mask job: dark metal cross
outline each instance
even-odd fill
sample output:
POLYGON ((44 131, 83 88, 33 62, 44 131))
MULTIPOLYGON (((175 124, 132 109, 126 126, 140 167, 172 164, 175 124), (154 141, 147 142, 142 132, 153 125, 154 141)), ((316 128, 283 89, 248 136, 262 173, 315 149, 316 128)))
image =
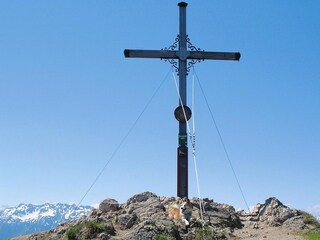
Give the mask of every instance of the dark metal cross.
POLYGON ((179 123, 178 147, 177 152, 177 196, 182 197, 188 197, 188 155, 187 132, 186 117, 188 121, 191 116, 191 110, 186 106, 187 102, 186 85, 186 77, 192 65, 202 60, 240 60, 240 52, 207 52, 195 47, 191 44, 187 34, 186 33, 186 11, 187 3, 183 2, 178 3, 179 9, 179 34, 174 43, 174 44, 167 48, 160 50, 133 50, 125 49, 124 52, 125 57, 134 58, 159 58, 169 62, 175 67, 179 77, 179 107, 176 108, 175 112, 175 116, 179 123))

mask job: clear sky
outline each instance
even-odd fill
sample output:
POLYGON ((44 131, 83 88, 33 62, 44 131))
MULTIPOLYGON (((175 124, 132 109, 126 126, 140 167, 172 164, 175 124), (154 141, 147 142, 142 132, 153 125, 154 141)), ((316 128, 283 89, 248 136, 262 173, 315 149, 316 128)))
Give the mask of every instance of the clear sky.
MULTIPOLYGON (((159 49, 170 46, 178 33, 178 1, 167 0, 159 1, 141 0, 137 1, 101 0, 90 1, 74 0, 23 1, 1 0, 0 5, 0 204, 12 206, 21 203, 66 202, 79 202, 101 169, 108 160, 141 112, 145 105, 171 68, 169 63, 155 59, 124 59, 123 52, 124 48, 143 49, 159 49)), ((198 1, 188 1, 187 14, 187 31, 194 46, 210 51, 240 51, 242 56, 240 62, 220 61, 207 61, 196 64, 195 69, 204 89, 249 205, 264 201, 268 197, 275 196, 285 203, 297 208, 306 209, 320 204, 320 63, 320 1, 277 0, 261 1, 252 0, 198 1)), ((114 198, 122 202, 134 194, 150 190, 161 196, 176 196, 176 155, 178 124, 172 113, 179 102, 171 73, 127 139, 85 199, 83 204, 95 204, 106 198, 114 198)), ((207 197, 241 208, 245 206, 200 90, 196 84, 195 109, 197 136, 197 156, 202 197, 207 197)), ((197 196, 193 166, 190 157, 189 197, 197 196)), ((190 87, 192 73, 187 78, 190 87)))

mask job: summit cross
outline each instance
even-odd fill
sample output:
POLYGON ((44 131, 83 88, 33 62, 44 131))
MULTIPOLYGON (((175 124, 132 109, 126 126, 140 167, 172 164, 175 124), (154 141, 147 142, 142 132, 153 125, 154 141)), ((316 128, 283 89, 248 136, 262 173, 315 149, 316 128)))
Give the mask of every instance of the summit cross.
POLYGON ((190 41, 186 32, 186 8, 188 4, 184 2, 178 3, 179 9, 179 33, 173 45, 168 48, 160 50, 135 50, 125 49, 124 52, 125 57, 130 58, 159 58, 169 62, 176 68, 176 71, 179 76, 179 105, 175 111, 175 116, 179 123, 178 145, 177 152, 177 197, 188 197, 188 147, 186 117, 188 121, 191 116, 191 110, 187 106, 186 79, 191 66, 197 62, 204 60, 240 60, 240 52, 207 52, 193 46, 190 41))

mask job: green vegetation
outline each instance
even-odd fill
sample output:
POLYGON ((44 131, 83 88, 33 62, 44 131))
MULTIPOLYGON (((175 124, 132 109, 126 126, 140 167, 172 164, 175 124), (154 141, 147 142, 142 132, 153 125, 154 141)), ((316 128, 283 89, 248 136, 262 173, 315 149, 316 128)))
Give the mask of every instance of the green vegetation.
POLYGON ((85 225, 84 226, 89 229, 90 232, 93 233, 99 233, 103 232, 105 228, 104 227, 102 224, 94 222, 87 222, 83 224, 85 225))
POLYGON ((303 233, 303 237, 304 236, 306 240, 319 240, 320 238, 320 224, 315 217, 314 217, 309 213, 302 211, 299 212, 306 218, 305 223, 311 225, 315 227, 314 229, 307 232, 303 233))
POLYGON ((68 229, 68 230, 66 233, 66 237, 68 240, 85 239, 89 239, 94 236, 98 233, 101 233, 105 231, 106 229, 106 227, 102 224, 94 222, 88 222, 84 223, 81 223, 74 226, 68 229))
POLYGON ((167 240, 172 239, 167 236, 168 235, 161 234, 156 234, 153 238, 153 240, 167 240))
POLYGON ((305 223, 308 224, 315 226, 316 228, 320 228, 320 224, 314 216, 307 212, 303 211, 298 211, 306 218, 305 223))
POLYGON ((319 240, 320 238, 320 228, 316 228, 318 229, 312 230, 304 234, 304 236, 306 239, 307 240, 319 240))
POLYGON ((77 229, 74 227, 70 228, 67 232, 67 239, 70 240, 75 240, 76 238, 77 229))
POLYGON ((209 226, 199 226, 196 230, 196 240, 213 240, 212 233, 212 231, 209 226))

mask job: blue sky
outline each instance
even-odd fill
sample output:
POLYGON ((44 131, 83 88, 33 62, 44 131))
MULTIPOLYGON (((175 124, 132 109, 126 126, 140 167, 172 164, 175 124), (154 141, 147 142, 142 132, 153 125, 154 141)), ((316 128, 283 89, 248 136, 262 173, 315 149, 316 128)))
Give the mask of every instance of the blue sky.
MULTIPOLYGON (((79 202, 99 172, 115 150, 154 92, 171 68, 168 63, 155 59, 124 59, 123 52, 124 48, 143 49, 159 49, 170 46, 178 33, 178 1, 118 1, 114 0, 78 1, 16 1, 2 0, 0 4, 0 157, 1 164, 0 185, 0 205, 12 206, 21 203, 66 202, 79 202)), ((249 205, 264 201, 267 197, 274 196, 296 208, 307 209, 320 204, 320 147, 320 68, 318 59, 320 54, 320 5, 317 1, 277 0, 263 1, 227 1, 188 1, 187 16, 187 31, 194 45, 207 51, 239 51, 242 55, 240 62, 218 61, 205 61, 194 66, 204 89, 249 205)), ((106 198, 114 198, 121 202, 138 192, 151 191, 161 196, 176 196, 176 155, 178 124, 172 115, 179 99, 170 73, 164 84, 127 139, 83 202, 87 204, 97 203, 106 198)), ((201 192, 203 196, 241 208, 245 206, 199 88, 196 85, 196 103, 197 155, 201 192)), ((197 196, 193 165, 190 157, 189 188, 190 196, 197 196)), ((190 87, 192 73, 187 80, 190 87)))

